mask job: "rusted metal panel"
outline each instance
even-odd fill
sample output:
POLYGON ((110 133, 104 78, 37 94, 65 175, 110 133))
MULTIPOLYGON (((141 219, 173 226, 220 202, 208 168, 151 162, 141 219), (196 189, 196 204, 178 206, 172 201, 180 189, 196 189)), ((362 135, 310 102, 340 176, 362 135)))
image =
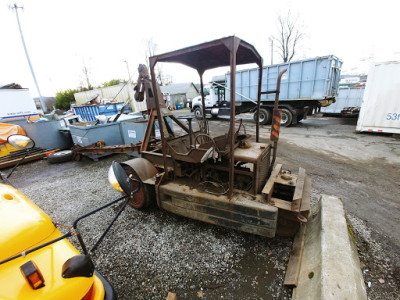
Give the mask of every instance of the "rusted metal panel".
POLYGON ((255 48, 250 44, 234 36, 232 36, 208 42, 171 52, 155 56, 149 59, 155 64, 157 62, 172 62, 181 63, 197 70, 201 75, 206 70, 230 65, 230 57, 229 55, 232 50, 230 46, 233 43, 239 43, 236 57, 237 64, 243 64, 256 63, 262 68, 262 58, 255 48))
POLYGON ((234 157, 236 161, 248 162, 252 163, 256 163, 261 156, 270 149, 270 145, 269 144, 259 143, 251 143, 249 148, 236 148, 234 152, 234 157))
MULTIPOLYGON (((159 168, 163 168, 164 166, 163 161, 163 157, 162 153, 158 153, 153 151, 144 151, 140 153, 143 159, 144 158, 152 162, 155 167, 159 168)), ((174 167, 174 161, 170 155, 167 155, 167 164, 169 169, 173 169, 174 167)))
POLYGON ((250 233, 268 237, 275 237, 278 213, 278 209, 262 202, 262 196, 252 196, 248 194, 235 191, 230 199, 226 195, 220 196, 212 195, 198 190, 194 188, 190 188, 186 185, 182 185, 172 182, 160 186, 160 192, 159 192, 161 208, 177 214, 213 224, 231 228, 250 233))
POLYGON ((93 154, 116 153, 125 153, 140 152, 140 144, 120 145, 118 145, 106 146, 104 141, 99 141, 92 144, 85 146, 75 145, 71 148, 76 154, 89 153, 93 154))
POLYGON ((154 177, 158 172, 157 170, 151 162, 146 159, 142 158, 135 158, 121 163, 122 166, 126 165, 133 169, 140 179, 143 182, 148 179, 154 177))

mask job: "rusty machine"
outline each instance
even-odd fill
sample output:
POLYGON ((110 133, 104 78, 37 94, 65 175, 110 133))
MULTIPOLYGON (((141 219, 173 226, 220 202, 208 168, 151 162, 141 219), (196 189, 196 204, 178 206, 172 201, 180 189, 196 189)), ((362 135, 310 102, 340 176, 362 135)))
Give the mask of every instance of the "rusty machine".
MULTIPOLYGON (((280 120, 280 112, 278 106, 280 79, 285 70, 280 71, 276 91, 261 91, 262 73, 262 58, 253 46, 235 36, 231 36, 175 51, 150 57, 150 74, 144 65, 139 65, 139 75, 135 97, 136 101, 147 101, 149 119, 145 135, 139 149, 142 157, 126 161, 120 164, 129 176, 141 180, 143 184, 138 192, 132 195, 129 203, 138 210, 156 202, 161 209, 186 217, 266 237, 273 237, 277 234, 282 235, 292 235, 296 233, 301 222, 306 222, 309 216, 311 183, 302 167, 296 175, 283 171, 280 164, 275 165, 279 134, 280 120), (270 141, 264 142, 260 140, 260 124, 256 121, 256 135, 254 140, 246 133, 241 119, 235 119, 235 75, 236 65, 255 63, 259 67, 258 90, 258 112, 260 107, 260 94, 265 93, 275 93, 276 97, 270 141), (185 116, 175 116, 167 109, 157 82, 154 69, 158 63, 180 63, 197 70, 200 77, 203 114, 200 120, 191 115, 185 116), (228 132, 213 137, 209 129, 213 121, 207 120, 205 112, 203 82, 203 75, 206 70, 230 65, 230 100, 231 112, 228 132), (199 129, 194 132, 192 122, 198 122, 199 129), (170 125, 173 121, 179 130, 174 130, 170 125)), ((132 181, 132 191, 137 188, 137 183, 132 181)))

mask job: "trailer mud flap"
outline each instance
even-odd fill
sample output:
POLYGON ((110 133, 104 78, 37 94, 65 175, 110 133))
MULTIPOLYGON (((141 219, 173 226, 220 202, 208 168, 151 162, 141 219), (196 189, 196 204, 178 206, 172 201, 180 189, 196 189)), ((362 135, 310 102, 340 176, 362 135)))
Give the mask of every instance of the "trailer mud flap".
POLYGON ((278 210, 277 208, 262 202, 262 196, 254 196, 238 192, 234 192, 230 201, 226 195, 217 196, 197 190, 197 189, 171 182, 160 186, 159 193, 161 208, 179 215, 191 218, 197 220, 237 230, 271 238, 275 236, 277 224, 278 210))

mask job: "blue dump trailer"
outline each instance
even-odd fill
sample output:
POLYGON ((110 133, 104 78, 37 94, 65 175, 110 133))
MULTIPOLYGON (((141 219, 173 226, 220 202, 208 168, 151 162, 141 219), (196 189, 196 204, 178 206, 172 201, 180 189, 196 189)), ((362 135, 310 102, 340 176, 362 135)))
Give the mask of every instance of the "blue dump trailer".
MULTIPOLYGON (((343 62, 335 56, 331 55, 328 56, 318 57, 273 65, 263 67, 262 86, 262 92, 271 91, 276 89, 277 77, 280 71, 286 68, 287 72, 283 75, 280 88, 279 107, 282 111, 282 117, 281 126, 287 126, 295 124, 312 112, 319 111, 321 107, 334 103, 338 93, 341 68, 343 62)), ((242 113, 255 112, 256 108, 258 79, 259 68, 243 70, 236 71, 236 85, 235 89, 236 93, 236 114, 242 113)), ((211 113, 214 117, 224 115, 229 115, 229 106, 230 94, 228 90, 230 86, 230 73, 225 75, 224 80, 214 81, 211 86, 210 91, 211 97, 213 94, 216 101, 209 102, 206 96, 206 112, 211 113)), ((270 124, 272 117, 272 110, 275 98, 275 94, 263 94, 261 97, 260 124, 270 124)), ((196 107, 192 107, 195 112, 196 107)))
POLYGON ((350 87, 340 87, 338 95, 336 98, 336 102, 326 107, 321 107, 321 112, 325 115, 338 115, 346 117, 358 117, 360 109, 362 104, 365 88, 365 86, 354 86, 350 87))

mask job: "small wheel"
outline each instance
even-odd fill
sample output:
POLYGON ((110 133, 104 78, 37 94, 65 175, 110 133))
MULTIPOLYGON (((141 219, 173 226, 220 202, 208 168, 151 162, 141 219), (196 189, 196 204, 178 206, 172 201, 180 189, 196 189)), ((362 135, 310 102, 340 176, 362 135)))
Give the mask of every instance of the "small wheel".
POLYGON ((57 163, 66 162, 72 160, 73 156, 73 151, 71 150, 63 150, 65 151, 61 151, 53 153, 48 156, 47 157, 47 161, 50 163, 57 163))
POLYGON ((194 114, 196 118, 202 118, 202 111, 201 106, 200 108, 199 106, 194 109, 194 114))
MULTIPOLYGON (((260 109, 260 113, 259 122, 262 126, 263 125, 271 123, 271 113, 269 109, 261 108, 260 109)), ((255 122, 257 122, 257 111, 256 111, 253 116, 255 122)))
MULTIPOLYGON (((134 195, 130 197, 128 204, 134 208, 139 210, 143 210, 152 207, 155 203, 155 194, 149 187, 142 183, 142 187, 134 195)), ((140 179, 134 170, 128 166, 123 166, 127 175, 140 180, 140 179)), ((133 190, 137 189, 139 184, 135 181, 131 181, 131 190, 133 190)))
POLYGON ((286 127, 290 126, 292 122, 293 116, 290 110, 283 108, 282 111, 281 121, 281 125, 282 127, 286 127))

